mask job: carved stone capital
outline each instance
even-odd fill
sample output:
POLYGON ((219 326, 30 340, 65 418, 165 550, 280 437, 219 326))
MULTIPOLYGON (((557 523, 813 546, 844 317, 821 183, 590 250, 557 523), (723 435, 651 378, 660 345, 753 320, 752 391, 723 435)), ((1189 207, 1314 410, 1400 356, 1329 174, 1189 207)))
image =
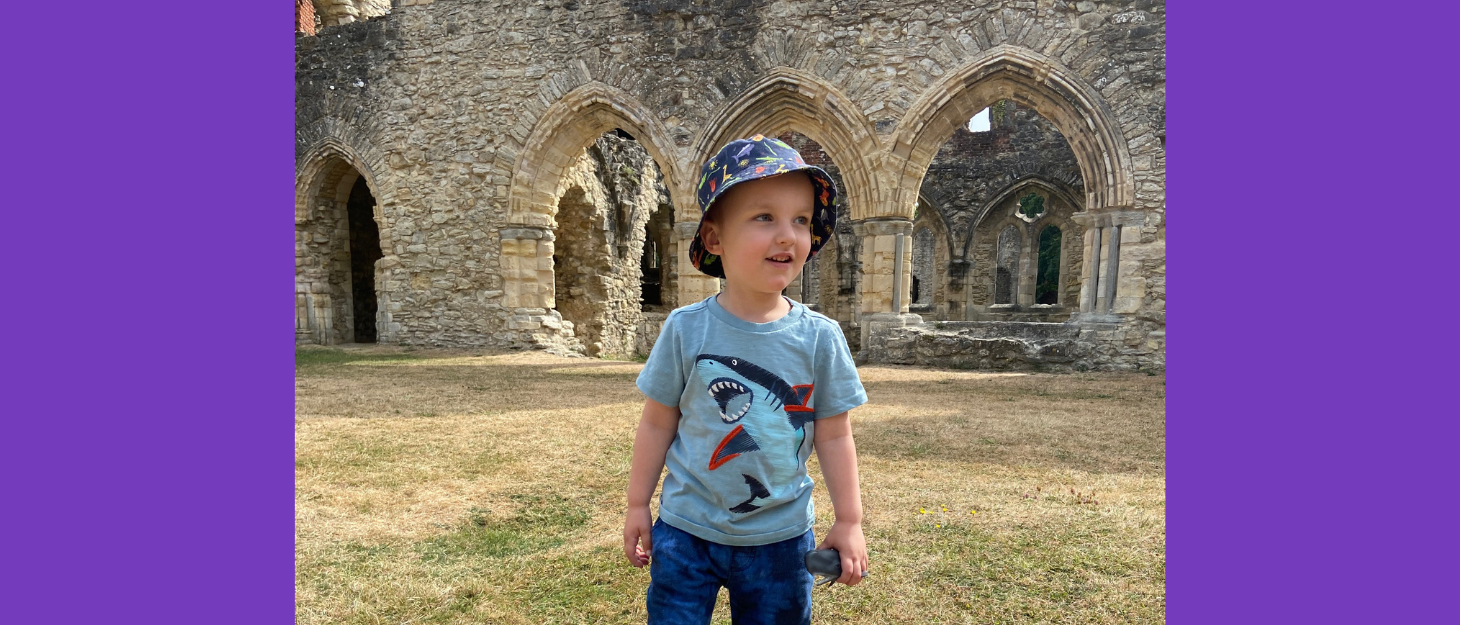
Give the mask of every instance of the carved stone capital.
POLYGON ((504 240, 512 239, 517 240, 528 239, 554 241, 555 236, 551 229, 543 226, 517 226, 499 230, 500 238, 504 240))
POLYGON ((699 222, 676 222, 673 226, 676 236, 681 239, 691 239, 699 229, 699 222))
POLYGON ((913 228, 913 222, 909 219, 897 217, 877 217, 852 222, 854 232, 859 236, 869 236, 892 235, 900 233, 910 235, 913 228))
POLYGON ((1129 207, 1114 207, 1091 211, 1079 212, 1072 215, 1071 219, 1086 229, 1116 226, 1129 226, 1140 227, 1145 223, 1146 211, 1134 210, 1129 207))

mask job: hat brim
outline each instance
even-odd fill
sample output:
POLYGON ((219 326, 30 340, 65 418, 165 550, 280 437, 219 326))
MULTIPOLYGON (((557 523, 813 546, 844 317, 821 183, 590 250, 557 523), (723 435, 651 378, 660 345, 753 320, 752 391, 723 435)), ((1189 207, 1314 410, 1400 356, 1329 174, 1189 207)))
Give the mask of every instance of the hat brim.
POLYGON ((767 175, 751 175, 741 178, 736 178, 716 190, 707 204, 690 245, 690 261, 698 271, 717 278, 724 278, 723 266, 718 255, 709 253, 705 248, 701 238, 704 221, 714 203, 729 190, 740 183, 798 172, 806 173, 813 184, 812 238, 810 251, 805 262, 809 262, 830 239, 835 227, 837 194, 835 182, 828 173, 816 166, 804 165, 767 175))

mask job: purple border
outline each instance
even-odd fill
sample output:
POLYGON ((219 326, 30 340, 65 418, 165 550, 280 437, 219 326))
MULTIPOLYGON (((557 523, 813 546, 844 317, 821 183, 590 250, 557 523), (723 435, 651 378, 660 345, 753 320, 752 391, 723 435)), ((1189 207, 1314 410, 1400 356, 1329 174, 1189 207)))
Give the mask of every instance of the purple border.
POLYGON ((3 125, 7 274, 5 314, 7 377, 0 438, 6 532, 0 622, 288 623, 293 621, 292 334, 293 41, 290 3, 99 3, 15 3, 5 6, 6 121, 3 125))
POLYGON ((1168 261, 1172 346, 1168 355, 1168 619, 1174 623, 1428 623, 1454 621, 1454 609, 1441 605, 1454 593, 1455 519, 1454 407, 1434 396, 1456 379, 1450 313, 1454 283, 1444 238, 1457 232, 1449 183, 1454 176, 1453 67, 1425 66, 1454 58, 1454 5, 1243 2, 1172 3, 1168 23, 1171 229, 1168 261))

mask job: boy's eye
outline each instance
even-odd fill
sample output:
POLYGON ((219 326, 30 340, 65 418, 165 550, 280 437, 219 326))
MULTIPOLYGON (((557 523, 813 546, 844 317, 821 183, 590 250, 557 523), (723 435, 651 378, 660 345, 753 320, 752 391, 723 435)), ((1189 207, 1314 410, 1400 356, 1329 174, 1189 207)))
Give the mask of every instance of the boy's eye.
POLYGON ((764 213, 756 216, 753 220, 764 221, 768 221, 772 220, 772 216, 768 213, 764 213))
POLYGON ((795 223, 804 225, 810 223, 810 217, 800 216, 795 219, 795 223))

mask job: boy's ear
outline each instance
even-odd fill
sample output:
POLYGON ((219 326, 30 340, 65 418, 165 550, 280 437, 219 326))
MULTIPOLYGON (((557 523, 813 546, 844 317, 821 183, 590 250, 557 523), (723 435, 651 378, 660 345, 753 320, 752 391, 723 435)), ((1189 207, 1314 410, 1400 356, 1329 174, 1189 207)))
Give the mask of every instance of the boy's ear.
POLYGON ((701 224, 700 237, 706 251, 711 254, 722 255, 723 249, 718 226, 715 222, 707 220, 701 224))

